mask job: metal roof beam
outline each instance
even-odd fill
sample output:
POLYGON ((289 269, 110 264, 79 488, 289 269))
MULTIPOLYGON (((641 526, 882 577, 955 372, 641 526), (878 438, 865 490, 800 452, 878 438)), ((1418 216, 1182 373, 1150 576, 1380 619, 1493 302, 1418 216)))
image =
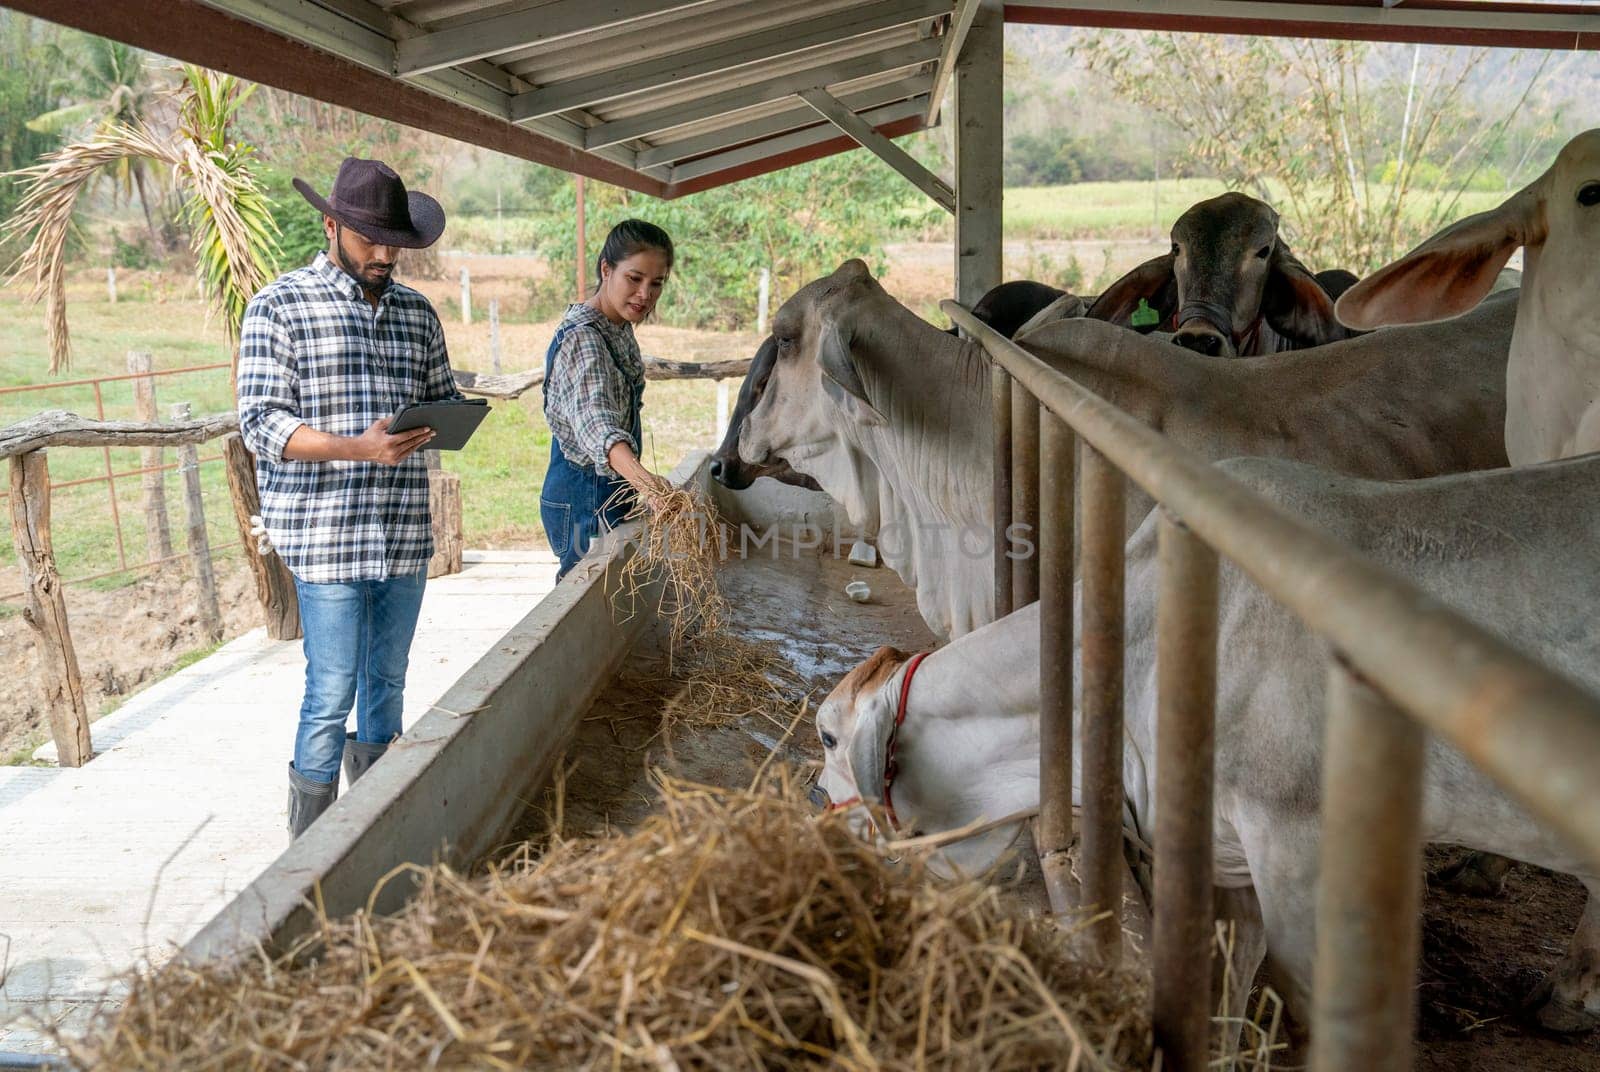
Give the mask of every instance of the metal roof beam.
MULTIPOLYGON (((725 171, 840 138, 838 131, 830 124, 821 124, 815 127, 699 159, 672 167, 671 178, 672 183, 683 183, 703 176, 725 171)), ((861 118, 875 128, 913 117, 920 119, 927 100, 920 97, 864 112, 861 118)))
MULTIPOLYGON (((636 157, 637 167, 643 170, 710 153, 817 124, 817 115, 811 107, 803 105, 768 116, 672 142, 660 144, 639 152, 636 157)), ((862 112, 913 97, 922 97, 928 93, 931 80, 926 77, 905 79, 849 94, 840 99, 853 111, 862 112)))
POLYGON ((1008 22, 1211 33, 1244 34, 1485 46, 1583 50, 1600 49, 1600 16, 1578 4, 1557 5, 1464 3, 1454 0, 1411 0, 1394 7, 1332 2, 1281 2, 1229 0, 1033 0, 1027 3, 1006 3, 1005 16, 1008 22))
POLYGON ((821 18, 788 23, 751 34, 633 64, 625 64, 516 95, 511 99, 510 116, 515 121, 523 121, 638 93, 688 79, 788 55, 937 16, 949 10, 949 0, 882 0, 860 5, 821 18))
POLYGON ((819 88, 925 63, 937 57, 942 46, 938 39, 930 38, 890 49, 799 71, 763 81, 752 78, 751 83, 659 110, 602 124, 586 132, 585 147, 591 150, 620 143, 789 96, 809 88, 819 88))
POLYGON ((955 212, 955 196, 950 186, 920 163, 905 150, 880 133, 869 123, 823 89, 808 89, 798 95, 831 123, 882 160, 951 214, 955 212))
POLYGON ((710 0, 557 0, 537 7, 505 13, 449 29, 435 31, 398 43, 393 72, 407 78, 472 61, 494 56, 589 31, 618 28, 676 9, 699 6, 710 0))
POLYGON ((956 0, 957 5, 944 38, 944 48, 936 72, 935 80, 930 95, 931 99, 927 121, 931 124, 938 115, 951 75, 958 60, 973 22, 978 12, 980 0, 956 0))

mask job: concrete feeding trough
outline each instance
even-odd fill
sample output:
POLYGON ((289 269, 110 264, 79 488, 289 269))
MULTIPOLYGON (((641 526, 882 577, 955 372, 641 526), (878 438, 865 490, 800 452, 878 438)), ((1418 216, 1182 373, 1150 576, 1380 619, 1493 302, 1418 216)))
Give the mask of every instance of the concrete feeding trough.
MULTIPOLYGON (((208 959, 254 949, 285 950, 315 926, 317 908, 337 917, 369 906, 382 913, 401 906, 414 889, 409 881, 388 881, 373 899, 377 882, 402 864, 444 862, 465 869, 542 826, 541 801, 569 747, 576 763, 565 775, 568 818, 580 823, 586 814, 616 826, 648 810, 652 789, 639 747, 655 736, 655 727, 613 720, 607 713, 627 687, 618 670, 662 651, 652 599, 639 599, 624 613, 612 605, 620 568, 632 551, 634 525, 613 532, 418 721, 375 768, 200 931, 182 950, 187 958, 208 959)), ((828 496, 766 481, 734 494, 708 480, 706 456, 695 453, 672 474, 673 481, 704 490, 728 524, 728 557, 718 576, 735 610, 734 635, 775 644, 814 704, 840 676, 882 643, 915 650, 932 644, 910 591, 889 575, 874 583, 872 604, 853 606, 843 590, 851 572, 841 535, 849 526, 828 496)), ((689 731, 672 746, 687 775, 716 784, 743 786, 785 729, 753 713, 750 724, 689 731)), ((817 755, 811 731, 801 726, 784 750, 790 759, 817 755)))

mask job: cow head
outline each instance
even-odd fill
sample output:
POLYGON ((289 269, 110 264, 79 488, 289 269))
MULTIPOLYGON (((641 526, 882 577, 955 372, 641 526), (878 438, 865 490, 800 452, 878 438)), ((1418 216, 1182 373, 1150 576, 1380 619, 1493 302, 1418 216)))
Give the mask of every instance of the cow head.
POLYGON ((1248 352, 1262 322, 1301 348, 1346 339, 1351 333, 1335 319, 1332 300, 1278 235, 1278 215, 1268 204, 1243 194, 1229 193, 1193 205, 1172 226, 1172 251, 1139 266, 1105 290, 1086 316, 1128 325, 1142 298, 1159 314, 1161 326, 1176 326, 1173 342, 1205 355, 1231 357, 1248 352))
MULTIPOLYGON (((878 833, 902 837, 953 830, 977 819, 999 819, 1029 805, 1001 802, 1005 772, 993 769, 990 754, 966 741, 968 735, 919 704, 899 729, 895 751, 897 769, 891 795, 901 828, 878 833)), ((816 725, 825 760, 818 783, 834 807, 852 806, 852 827, 863 836, 872 833, 873 819, 867 807, 884 804, 885 772, 909 654, 884 646, 846 676, 817 710, 816 725)), ((1022 828, 1018 821, 942 847, 929 861, 936 873, 976 875, 988 870, 1004 855, 1022 828)), ((1036 770, 1036 740, 1027 765, 1036 770)), ((1023 790, 1037 800, 1037 781, 1023 790)))
POLYGON ((723 440, 711 457, 709 469, 711 477, 732 490, 745 490, 759 477, 769 477, 783 483, 815 490, 821 490, 812 478, 795 472, 783 458, 774 458, 764 465, 745 462, 739 455, 738 448, 740 433, 745 419, 762 396, 772 371, 777 348, 774 338, 769 335, 758 349, 742 384, 723 440))
POLYGON ((868 328, 856 323, 856 314, 863 301, 882 294, 865 263, 853 258, 832 274, 806 285, 780 307, 771 324, 775 348, 772 371, 761 394, 744 421, 738 440, 738 455, 757 465, 770 465, 778 456, 803 469, 805 462, 826 452, 840 439, 841 421, 871 426, 885 424, 885 418, 870 399, 863 373, 852 356, 851 344, 856 331, 868 328))

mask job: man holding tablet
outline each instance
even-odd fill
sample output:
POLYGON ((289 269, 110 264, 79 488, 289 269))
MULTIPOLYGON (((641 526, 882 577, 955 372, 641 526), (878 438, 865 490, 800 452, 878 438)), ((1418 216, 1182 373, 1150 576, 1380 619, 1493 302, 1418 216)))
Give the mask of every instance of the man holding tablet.
POLYGON ((391 280, 399 249, 429 247, 444 231, 444 214, 436 199, 406 190, 400 177, 380 161, 346 158, 326 200, 298 177, 294 187, 321 212, 329 246, 310 265, 287 273, 261 290, 249 304, 241 328, 237 386, 241 436, 256 457, 262 519, 273 546, 295 577, 307 660, 306 684, 289 776, 289 831, 295 838, 336 799, 341 759, 348 783, 363 775, 400 733, 405 673, 433 548, 426 466, 418 451, 435 436, 427 426, 389 435, 389 421, 402 406, 460 397, 452 375, 440 320, 423 295, 391 280), (351 706, 357 706, 357 732, 345 732, 351 706))

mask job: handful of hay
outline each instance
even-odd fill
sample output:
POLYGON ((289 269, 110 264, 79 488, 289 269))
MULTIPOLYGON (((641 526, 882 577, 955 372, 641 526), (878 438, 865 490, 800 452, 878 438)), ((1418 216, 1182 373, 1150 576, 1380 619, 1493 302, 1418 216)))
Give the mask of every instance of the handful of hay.
POLYGON ((1090 969, 1073 960, 1053 927, 1009 914, 993 888, 977 882, 931 887, 916 858, 894 864, 849 832, 841 816, 814 817, 792 800, 667 782, 662 812, 626 838, 556 842, 536 859, 529 848, 479 879, 466 879, 445 868, 419 870, 420 892, 400 915, 325 921, 309 961, 250 959, 230 964, 175 964, 136 983, 124 1008, 103 1018, 71 1056, 96 1069, 818 1069, 1127 1069, 1149 1066, 1151 1052, 1141 984, 1133 976, 1090 969))
POLYGON ((715 507, 703 493, 683 487, 672 487, 658 495, 654 507, 638 500, 626 519, 642 521, 642 543, 622 566, 618 594, 632 600, 659 577, 663 586, 655 611, 669 626, 668 650, 670 654, 691 638, 720 634, 726 626, 729 609, 715 578, 721 541, 715 507))

